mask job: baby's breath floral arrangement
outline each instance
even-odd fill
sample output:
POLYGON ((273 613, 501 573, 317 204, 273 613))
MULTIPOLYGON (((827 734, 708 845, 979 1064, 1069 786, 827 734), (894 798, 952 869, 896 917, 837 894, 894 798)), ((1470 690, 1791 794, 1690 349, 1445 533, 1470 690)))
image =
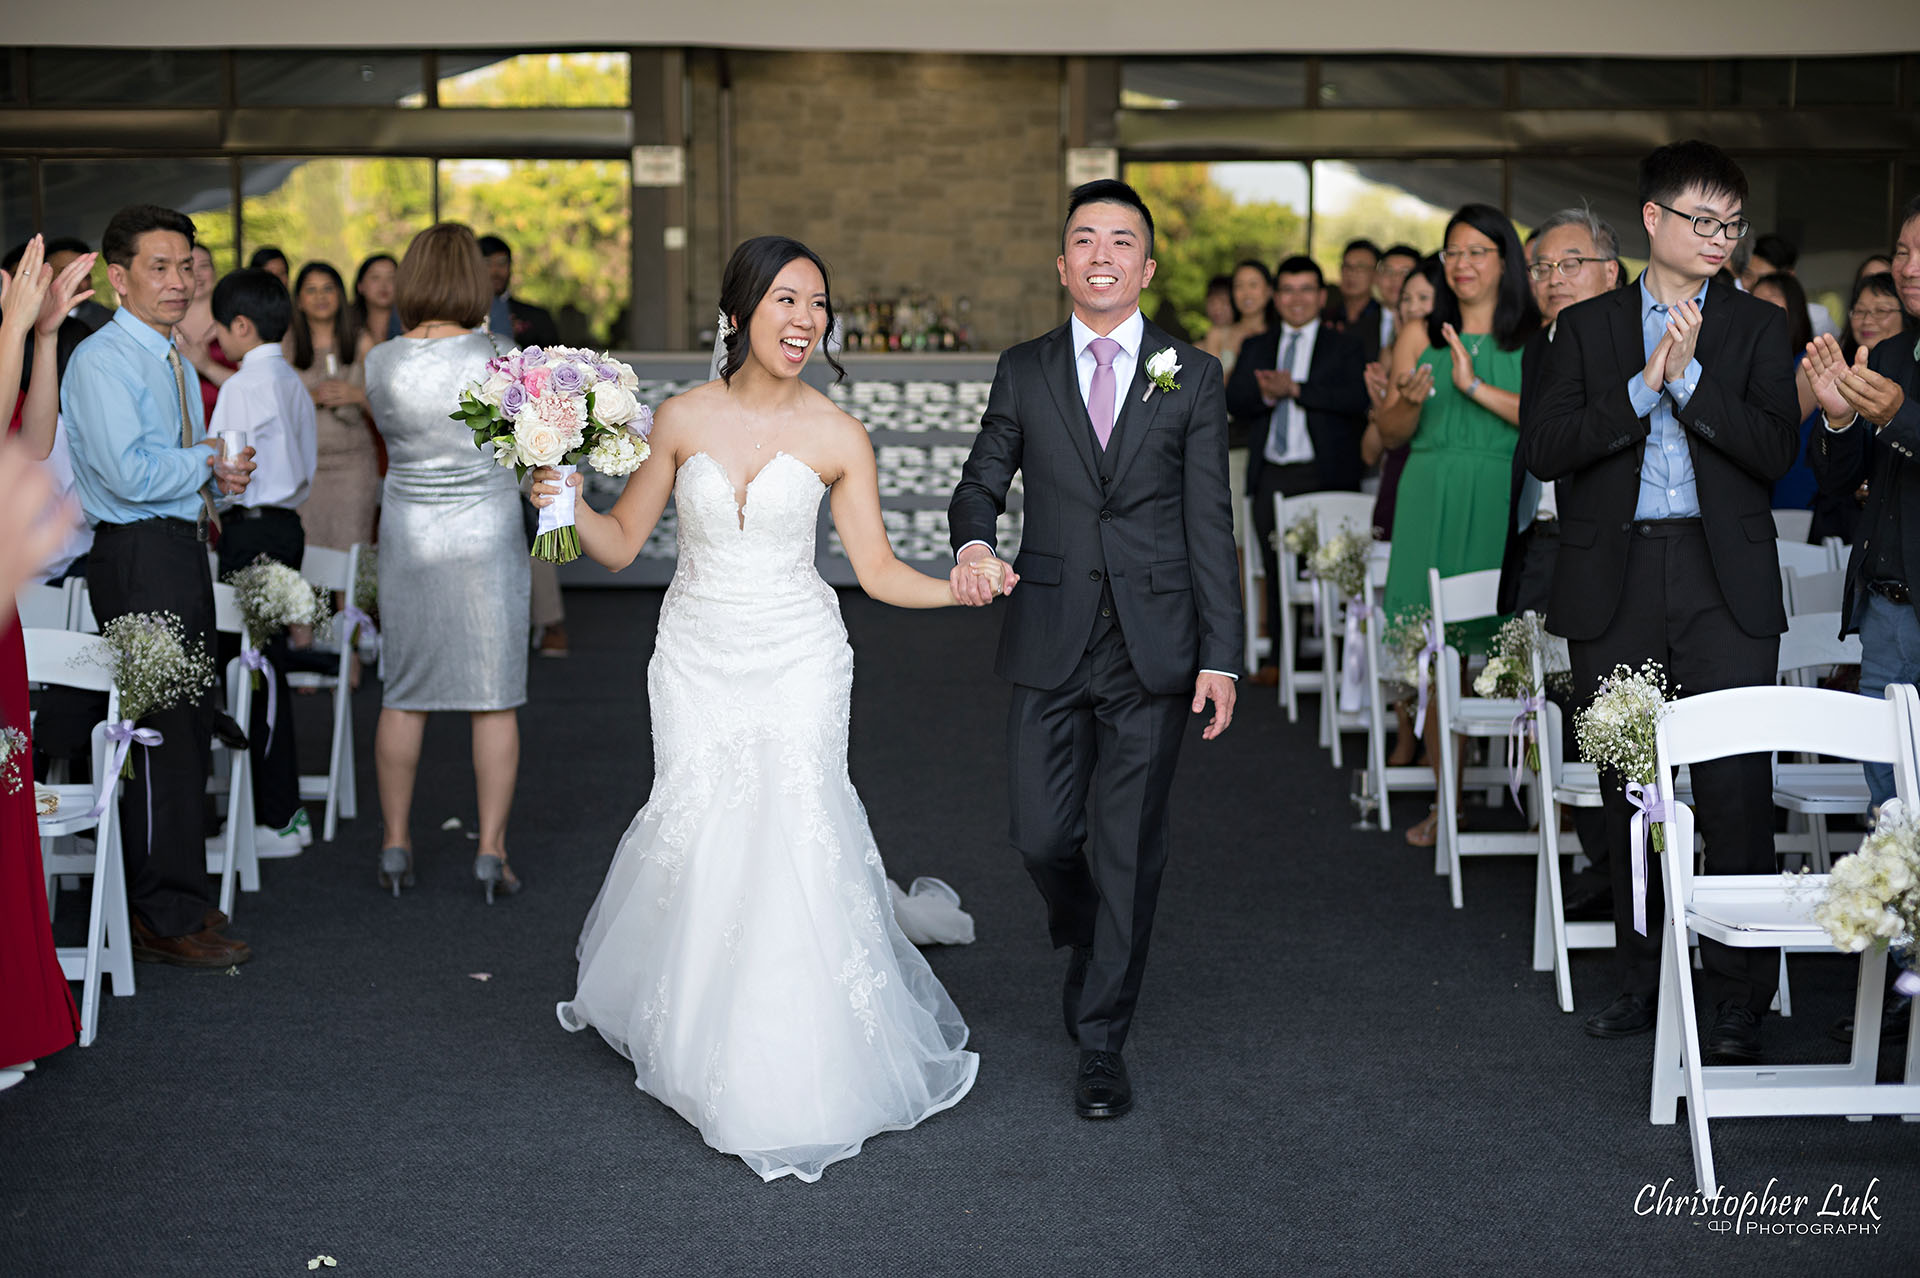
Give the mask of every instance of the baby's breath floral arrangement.
POLYGON ((1430 607, 1422 604, 1399 610, 1386 621, 1381 634, 1382 660, 1388 677, 1409 686, 1415 683, 1421 654, 1429 644, 1432 618, 1430 607))
POLYGON ((1917 940, 1920 936, 1920 815, 1910 811, 1896 798, 1881 806, 1874 828, 1857 850, 1836 860, 1813 909, 1813 918, 1827 933, 1836 949, 1857 954, 1875 945, 1889 948, 1909 970, 1915 966, 1917 940))
POLYGON ((1303 561, 1309 561, 1318 545, 1318 525, 1316 515, 1310 511, 1296 519, 1282 534, 1281 543, 1285 551, 1298 557, 1303 561))
POLYGON ((19 793, 23 786, 23 777, 26 771, 24 761, 29 749, 29 741, 25 734, 15 727, 0 728, 0 791, 9 794, 19 793))
POLYGON ((1636 931, 1646 935, 1644 905, 1648 879, 1645 861, 1645 844, 1649 841, 1655 852, 1665 851, 1664 817, 1672 797, 1657 792, 1656 728, 1671 698, 1661 664, 1648 660, 1638 670, 1620 664, 1603 680, 1593 701, 1576 715, 1576 736, 1582 757, 1604 769, 1612 769, 1624 780, 1629 801, 1638 809, 1630 824, 1630 850, 1633 856, 1634 918, 1636 931))
POLYGON ((294 568, 262 556, 247 566, 229 575, 226 583, 233 586, 242 613, 249 646, 258 651, 276 635, 292 625, 316 626, 325 621, 329 608, 327 593, 317 589, 294 568))
POLYGON ((1343 523, 1340 529, 1332 538, 1316 546, 1309 559, 1309 571, 1316 577, 1331 583, 1342 598, 1360 597, 1364 588, 1368 554, 1372 543, 1370 536, 1363 536, 1354 530, 1350 523, 1343 523))
POLYGON ((1476 695, 1484 697, 1530 698, 1541 691, 1532 682, 1532 655, 1535 649, 1544 647, 1544 635, 1538 619, 1529 613, 1507 619, 1501 626, 1490 643, 1487 664, 1475 679, 1473 686, 1476 695))
MULTIPOLYGON (((204 644, 188 639, 180 617, 170 612, 127 613, 104 625, 101 636, 106 650, 104 660, 118 689, 121 720, 136 723, 181 704, 196 701, 215 685, 213 661, 204 644)), ((131 760, 123 761, 122 775, 131 777, 131 760)))

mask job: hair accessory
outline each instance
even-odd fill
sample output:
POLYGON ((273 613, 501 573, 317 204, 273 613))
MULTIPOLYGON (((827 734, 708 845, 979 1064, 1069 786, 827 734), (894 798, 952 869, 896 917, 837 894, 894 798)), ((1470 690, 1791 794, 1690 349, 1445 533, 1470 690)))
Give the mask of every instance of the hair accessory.
POLYGON ((717 336, 723 341, 730 337, 736 330, 735 325, 723 311, 717 314, 717 336))

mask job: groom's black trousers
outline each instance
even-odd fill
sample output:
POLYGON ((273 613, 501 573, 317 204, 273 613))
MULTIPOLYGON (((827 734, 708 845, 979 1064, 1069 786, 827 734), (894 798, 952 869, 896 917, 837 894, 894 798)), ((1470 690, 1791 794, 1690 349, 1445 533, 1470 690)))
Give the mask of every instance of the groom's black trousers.
POLYGON ((1124 638, 1110 617, 1103 616, 1085 653, 1068 679, 1054 690, 1014 686, 1009 719, 1011 838, 1046 901, 1053 945, 1092 948, 1080 1010, 1079 1042, 1085 1050, 1121 1051, 1141 986, 1159 886, 1168 851, 1168 797, 1191 701, 1188 694, 1160 695, 1145 690, 1132 666, 1124 638), (1089 841, 1088 800, 1091 795, 1092 821, 1089 841))

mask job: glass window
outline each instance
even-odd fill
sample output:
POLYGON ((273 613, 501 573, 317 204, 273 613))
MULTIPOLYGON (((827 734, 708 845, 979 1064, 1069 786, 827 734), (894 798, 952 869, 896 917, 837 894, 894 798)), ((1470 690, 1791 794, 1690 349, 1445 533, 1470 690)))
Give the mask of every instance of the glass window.
POLYGON ((1136 109, 1195 107, 1303 107, 1306 103, 1306 65, 1304 59, 1219 58, 1195 59, 1156 58, 1127 60, 1122 67, 1121 106, 1136 109))
MULTIPOLYGON (((232 266, 230 165, 223 159, 142 158, 93 160, 46 160, 41 166, 44 217, 41 228, 49 235, 76 235, 97 249, 108 221, 121 207, 136 202, 158 204, 187 214, 195 223, 196 239, 212 248, 219 268, 232 266)), ((99 300, 111 305, 113 297, 103 294, 99 300)))
POLYGON ((1701 103, 1703 63, 1671 60, 1589 58, 1585 59, 1528 59, 1516 61, 1516 105, 1526 108, 1691 107, 1701 103))
POLYGON ((234 56, 236 99, 241 106, 296 106, 313 105, 424 106, 424 65, 418 54, 237 52, 234 56))
POLYGON ((268 245, 285 252, 294 270, 309 261, 326 261, 335 267, 350 284, 360 260, 379 251, 401 256, 413 235, 433 222, 431 161, 423 159, 398 158, 246 161, 242 170, 241 249, 244 256, 268 245))
POLYGON ((19 86, 15 72, 17 54, 0 47, 0 102, 12 102, 17 99, 19 86))
POLYGON ((1899 60, 1894 57, 1800 58, 1795 63, 1795 106, 1858 105, 1893 105, 1897 101, 1899 60))
POLYGON ((1262 262, 1270 272, 1285 256, 1306 251, 1307 238, 1307 165, 1293 162, 1234 162, 1213 163, 1129 163, 1124 178, 1139 190, 1156 216, 1155 279, 1142 300, 1142 311, 1164 325, 1169 315, 1196 341, 1211 328, 1206 306, 1208 283, 1216 275, 1231 274, 1237 261, 1250 258, 1262 262))
POLYGON ((442 54, 439 61, 438 100, 442 107, 626 107, 630 105, 629 57, 626 53, 594 52, 586 53, 454 53, 442 54))
POLYGON ((1889 165, 1883 162, 1820 158, 1741 160, 1751 188, 1745 211, 1757 234, 1772 232, 1784 236, 1800 250, 1795 271, 1811 297, 1838 292, 1844 301, 1858 264, 1868 253, 1886 250, 1889 239, 1887 223, 1889 165))
POLYGON ((34 105, 129 105, 148 106, 219 105, 222 101, 222 57, 219 53, 160 50, 124 51, 88 49, 34 49, 29 52, 31 95, 34 105))
POLYGON ((35 232, 30 165, 26 160, 0 160, 0 253, 7 252, 30 237, 35 232))
POLYGON ((625 161, 466 160, 440 161, 440 218, 465 222, 480 235, 493 234, 508 242, 514 258, 510 295, 546 308, 553 316, 565 345, 617 346, 631 294, 631 173, 625 161))
POLYGON ((1500 107, 1504 100, 1504 65, 1500 60, 1452 58, 1329 58, 1322 59, 1319 98, 1322 107, 1339 108, 1454 107, 1500 107))
POLYGON ((1748 59, 1736 61, 1719 61, 1714 64, 1714 105, 1726 107, 1789 107, 1792 103, 1793 67, 1790 59, 1748 59))
POLYGON ((1500 161, 1422 160, 1400 161, 1318 161, 1313 165, 1313 255, 1330 279, 1336 278, 1345 244, 1364 237, 1384 248, 1403 242, 1427 253, 1440 249, 1446 224, 1458 207, 1471 201, 1499 205, 1501 196, 1500 161))

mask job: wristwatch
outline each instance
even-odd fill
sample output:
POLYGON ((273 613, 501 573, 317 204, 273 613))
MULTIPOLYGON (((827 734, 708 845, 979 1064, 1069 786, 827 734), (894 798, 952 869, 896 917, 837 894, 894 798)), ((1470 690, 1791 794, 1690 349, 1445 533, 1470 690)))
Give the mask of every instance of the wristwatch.
POLYGON ((1464 393, 1470 400, 1484 384, 1483 380, 1476 375, 1464 393))

